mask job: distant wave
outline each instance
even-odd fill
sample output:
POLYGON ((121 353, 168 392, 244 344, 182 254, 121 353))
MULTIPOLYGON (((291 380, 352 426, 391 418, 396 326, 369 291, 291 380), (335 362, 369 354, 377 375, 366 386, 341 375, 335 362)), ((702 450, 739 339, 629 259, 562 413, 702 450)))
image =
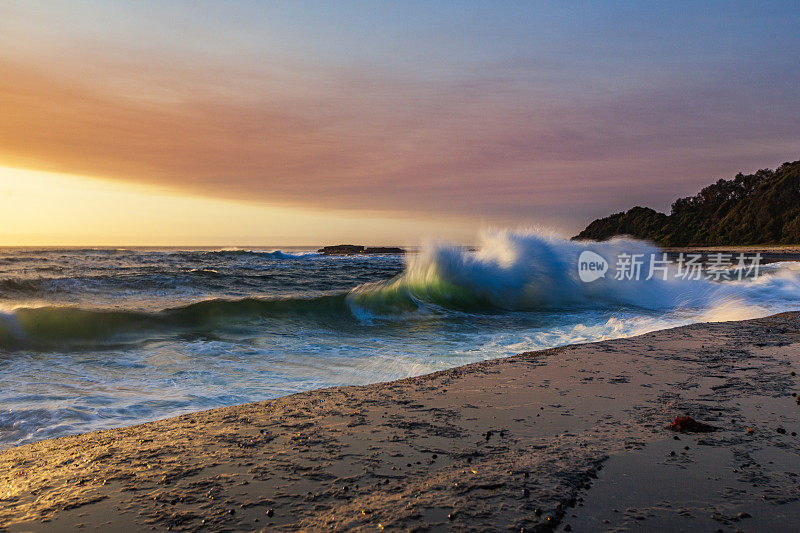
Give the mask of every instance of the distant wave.
MULTIPOLYGON (((188 284, 191 277, 206 278, 215 278, 220 276, 219 271, 209 268, 198 268, 148 273, 138 272, 122 274, 117 273, 77 276, 44 276, 28 278, 12 278, 0 279, 0 298, 13 300, 40 299, 49 300, 54 297, 70 295, 84 295, 88 293, 111 293, 123 291, 142 291, 174 288, 181 283, 188 284)), ((40 269, 39 272, 55 272, 55 270, 40 269)))
MULTIPOLYGON (((317 252, 289 253, 278 250, 266 252, 239 250, 228 251, 204 251, 148 252, 137 256, 136 260, 140 261, 149 254, 157 254, 160 258, 164 255, 176 255, 188 263, 172 266, 162 263, 160 268, 150 269, 137 263, 130 272, 123 270, 116 264, 107 266, 104 273, 76 276, 64 276, 52 275, 63 272, 66 268, 51 264, 43 265, 40 260, 30 270, 40 275, 36 277, 0 277, 0 298, 4 297, 25 298, 48 297, 55 293, 63 294, 88 290, 107 290, 111 292, 115 289, 146 290, 150 288, 161 288, 174 286, 184 274, 208 277, 221 277, 230 267, 244 269, 250 268, 261 269, 267 268, 275 261, 302 260, 323 256, 317 252), (232 261, 211 261, 207 258, 222 259, 253 258, 253 260, 239 264, 232 261)), ((22 261, 18 257, 0 258, 0 265, 4 261, 22 261)), ((122 253, 110 249, 109 254, 122 253)), ((75 252, 86 253, 86 249, 75 252)))
POLYGON ((187 271, 194 274, 214 276, 218 276, 221 274, 218 270, 210 268, 192 268, 187 271))
POLYGON ((138 256, 173 256, 194 257, 211 256, 228 257, 247 256, 280 259, 300 259, 324 255, 316 251, 296 252, 287 252, 280 250, 223 249, 219 250, 193 250, 189 249, 177 250, 159 250, 115 248, 51 248, 49 249, 13 249, 6 251, 0 251, 0 264, 26 261, 32 256, 72 256, 123 256, 127 255, 138 256))

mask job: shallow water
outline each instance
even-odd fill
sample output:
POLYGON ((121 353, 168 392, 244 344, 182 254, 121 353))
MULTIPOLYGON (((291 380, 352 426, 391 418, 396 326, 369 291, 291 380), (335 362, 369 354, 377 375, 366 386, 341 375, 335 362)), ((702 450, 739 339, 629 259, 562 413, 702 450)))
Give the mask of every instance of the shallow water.
MULTIPOLYGON (((758 279, 718 283, 680 280, 618 281, 609 276, 587 284, 577 277, 577 257, 587 246, 535 233, 497 232, 486 234, 477 253, 446 245, 429 245, 408 256, 324 256, 305 248, 236 250, 140 249, 1 249, 0 258, 0 447, 95 429, 117 427, 191 411, 270 398, 320 387, 385 381, 534 349, 631 335, 698 321, 749 318, 800 307, 800 279, 797 262, 769 265, 758 279)), ((591 249, 610 260, 621 251, 655 252, 648 245, 629 240, 590 245, 591 249)))

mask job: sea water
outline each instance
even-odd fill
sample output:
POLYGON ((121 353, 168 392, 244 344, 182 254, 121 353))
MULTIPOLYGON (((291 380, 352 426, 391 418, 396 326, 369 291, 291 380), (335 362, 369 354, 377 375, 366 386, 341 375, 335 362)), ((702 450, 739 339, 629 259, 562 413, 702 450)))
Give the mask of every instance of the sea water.
POLYGON ((800 308, 800 265, 789 261, 765 266, 757 278, 731 281, 686 280, 672 274, 666 279, 616 280, 610 274, 588 284, 578 279, 578 255, 588 249, 612 262, 621 253, 653 254, 660 251, 645 243, 621 239, 603 243, 579 243, 536 232, 494 231, 485 233, 474 250, 442 243, 426 245, 405 255, 324 256, 313 248, 181 249, 145 248, 120 249, 0 248, 0 447, 97 429, 117 427, 204 409, 255 401, 328 386, 373 383, 422 374, 472 362, 561 345, 620 337, 701 321, 751 318, 800 308))

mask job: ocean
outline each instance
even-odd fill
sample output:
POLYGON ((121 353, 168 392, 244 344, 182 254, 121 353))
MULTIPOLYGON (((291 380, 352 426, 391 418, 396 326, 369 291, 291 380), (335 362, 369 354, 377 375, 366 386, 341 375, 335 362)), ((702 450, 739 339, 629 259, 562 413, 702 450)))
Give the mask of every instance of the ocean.
POLYGON ((740 279, 682 279, 675 264, 664 279, 615 279, 610 273, 590 282, 581 281, 577 268, 579 255, 588 249, 613 264, 621 254, 661 255, 657 249, 645 243, 621 239, 603 243, 578 243, 531 231, 489 231, 474 249, 433 242, 404 255, 325 256, 312 247, 217 249, 113 248, 0 248, 0 448, 57 436, 129 425, 188 412, 272 398, 321 387, 380 382, 436 371, 472 362, 561 345, 627 336, 695 322, 752 318, 800 308, 800 263, 782 262, 763 266, 758 275, 740 279))

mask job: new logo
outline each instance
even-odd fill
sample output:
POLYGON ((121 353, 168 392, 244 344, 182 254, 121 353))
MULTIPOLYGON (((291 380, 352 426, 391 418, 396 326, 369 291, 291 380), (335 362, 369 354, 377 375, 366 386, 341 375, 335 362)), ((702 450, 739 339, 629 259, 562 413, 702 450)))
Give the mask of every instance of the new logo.
POLYGON ((592 282, 604 276, 608 270, 608 263, 603 257, 596 253, 585 249, 580 255, 578 261, 578 273, 582 282, 592 282))

